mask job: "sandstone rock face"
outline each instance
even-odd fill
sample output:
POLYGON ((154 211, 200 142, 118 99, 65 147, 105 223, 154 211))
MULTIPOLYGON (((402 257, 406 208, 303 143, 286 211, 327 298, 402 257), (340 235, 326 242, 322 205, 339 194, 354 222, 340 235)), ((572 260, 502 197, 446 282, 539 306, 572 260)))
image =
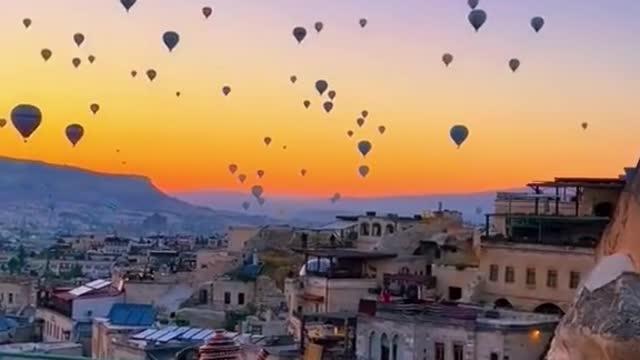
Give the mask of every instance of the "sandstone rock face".
POLYGON ((640 274, 640 197, 640 176, 634 176, 628 183, 618 202, 613 220, 605 232, 597 250, 598 264, 586 280, 573 305, 558 327, 547 356, 547 360, 623 360, 640 359, 640 274))

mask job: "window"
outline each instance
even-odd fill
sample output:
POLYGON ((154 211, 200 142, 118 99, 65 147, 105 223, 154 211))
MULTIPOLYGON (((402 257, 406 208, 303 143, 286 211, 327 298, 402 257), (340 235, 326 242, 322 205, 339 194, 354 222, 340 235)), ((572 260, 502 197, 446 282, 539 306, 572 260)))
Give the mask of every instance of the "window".
POLYGON ((225 292, 224 295, 224 303, 227 304, 227 305, 231 303, 231 296, 230 292, 225 292))
POLYGON ((14 296, 13 298, 13 293, 9 293, 8 296, 8 304, 13 304, 14 296))
POLYGON ((508 283, 514 283, 515 281, 515 277, 514 268, 511 266, 507 266, 505 269, 505 282, 508 283))
POLYGON ((496 353, 491 353, 490 358, 490 360, 499 360, 499 355, 496 353))
POLYGON ((449 300, 454 301, 460 300, 462 297, 462 289, 459 287, 449 287, 449 300))
POLYGON ((378 237, 382 236, 382 228, 381 224, 377 223, 374 223, 372 226, 372 235, 378 237))
POLYGON ((580 282, 580 273, 578 272, 571 271, 570 275, 570 279, 569 286, 571 289, 576 289, 578 286, 580 282))
POLYGON ((380 359, 383 360, 390 360, 390 349, 388 337, 387 335, 383 333, 381 340, 380 355, 381 355, 380 359))
POLYGON ((456 360, 464 360, 463 345, 461 344, 454 344, 453 347, 453 359, 456 360))
POLYGON ((547 287, 552 288, 556 288, 557 286, 557 271, 555 270, 548 270, 547 277, 547 287))
POLYGON ((362 223, 360 226, 360 234, 363 236, 368 236, 370 235, 369 228, 369 224, 367 223, 362 223))
POLYGON ((393 224, 387 224, 386 227, 386 233, 389 234, 393 234, 395 232, 395 228, 393 224))
POLYGON ((535 287, 536 283, 536 275, 535 268, 527 268, 526 271, 526 285, 529 286, 535 287))
POLYGON ((244 305, 245 301, 245 294, 240 292, 239 294, 238 292, 238 305, 244 305))
POLYGON ((399 339, 399 335, 395 335, 392 342, 392 348, 391 359, 394 360, 400 360, 398 356, 399 339))
POLYGON ((498 281, 499 272, 499 268, 498 265, 492 264, 491 266, 490 264, 489 275, 489 280, 494 282, 498 281))
POLYGON ((445 360, 445 348, 444 343, 435 342, 435 360, 445 360))

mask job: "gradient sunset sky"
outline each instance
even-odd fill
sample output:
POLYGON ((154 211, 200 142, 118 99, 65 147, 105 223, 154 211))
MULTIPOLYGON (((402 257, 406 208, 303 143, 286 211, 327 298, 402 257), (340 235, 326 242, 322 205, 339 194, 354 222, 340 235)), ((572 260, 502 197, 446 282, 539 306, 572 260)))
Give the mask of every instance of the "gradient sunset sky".
POLYGON ((212 189, 247 190, 257 182, 255 172, 263 168, 265 194, 288 194, 330 197, 334 192, 355 196, 467 192, 518 187, 529 181, 561 176, 617 176, 624 166, 635 165, 640 151, 638 108, 640 51, 638 45, 640 2, 633 0, 604 1, 600 0, 480 0, 480 7, 488 12, 487 24, 476 34, 467 21, 469 10, 466 0, 140 0, 128 14, 117 0, 4 0, 0 17, 0 33, 2 37, 0 115, 8 119, 15 104, 30 103, 43 109, 43 123, 26 145, 10 123, 0 131, 0 155, 83 167, 102 172, 148 175, 159 188, 171 192, 212 189), (337 93, 334 110, 327 116, 313 87, 317 79, 326 79, 337 93), (459 151, 449 139, 449 128, 457 123, 468 125, 471 135, 459 151), (63 135, 66 125, 76 122, 85 126, 85 138, 73 149, 63 135), (178 31, 183 39, 173 53, 169 53, 160 39, 166 30, 178 31), (234 162, 249 179, 242 187, 226 168, 234 162), (357 151, 356 143, 366 138, 374 147, 365 161, 357 151), (310 33, 300 46, 290 32, 296 26, 305 26, 310 33), (547 23, 538 35, 529 26, 531 17, 540 15, 547 23), (357 115, 366 108, 370 114, 363 129, 356 126, 357 115), (85 45, 78 49, 71 39, 76 31, 86 35, 85 45), (445 51, 456 56, 451 68, 445 68, 440 59, 445 51), (513 56, 523 63, 514 75, 506 65, 513 56), (361 179, 356 169, 364 163, 372 167, 368 178, 361 179), (158 78, 151 84, 143 74, 149 67, 158 70, 158 78), (53 50, 53 58, 45 64, 39 54, 44 47, 53 50), (214 14, 206 21, 201 13, 202 6, 213 6, 214 14), (89 105, 94 102, 102 105, 97 117, 90 114, 89 105), (312 29, 316 20, 325 23, 320 35, 312 29), (84 62, 75 70, 70 59, 79 56, 84 62), (233 87, 228 98, 221 95, 224 84, 233 87), (22 26, 23 17, 34 20, 29 30, 22 26), (274 139, 269 149, 261 141, 267 135, 274 139), (368 18, 366 29, 359 28, 359 18, 368 18), (98 59, 90 66, 86 59, 91 53, 98 59), (386 125, 386 134, 378 135, 377 126, 386 125), (302 104, 306 98, 313 103, 307 111, 302 104), (288 80, 292 74, 299 78, 294 86, 288 80), (581 122, 589 122, 588 131, 581 130, 581 122), (354 129, 356 136, 347 138, 346 131, 354 129), (305 178, 298 175, 302 168, 309 170, 305 178), (132 80, 130 70, 141 73, 132 80))

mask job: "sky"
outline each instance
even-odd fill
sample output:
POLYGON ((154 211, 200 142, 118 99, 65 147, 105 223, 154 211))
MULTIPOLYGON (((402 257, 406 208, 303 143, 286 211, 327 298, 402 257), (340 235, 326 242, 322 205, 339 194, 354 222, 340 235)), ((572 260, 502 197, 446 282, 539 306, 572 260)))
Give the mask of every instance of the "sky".
POLYGON ((148 176, 160 189, 169 192, 212 190, 246 191, 260 182, 267 196, 279 194, 328 197, 338 191, 345 196, 383 196, 470 192, 520 187, 527 182, 561 176, 618 176, 624 167, 637 163, 640 125, 636 103, 640 87, 640 52, 636 46, 640 25, 634 16, 640 12, 639 1, 618 0, 605 4, 600 0, 480 0, 480 8, 488 13, 488 21, 476 34, 466 19, 470 10, 465 0, 139 0, 128 14, 117 0, 6 0, 0 12, 1 53, 0 62, 0 116, 10 120, 0 131, 0 155, 77 166, 97 171, 148 176), (21 103, 34 104, 43 111, 43 123, 25 144, 10 122, 12 108, 21 103), (313 83, 324 78, 337 94, 331 114, 325 113, 313 83), (85 136, 74 149, 65 138, 63 129, 73 122, 85 126, 85 136), (449 129, 456 124, 466 124, 471 135, 459 150, 449 138, 449 129), (181 41, 172 53, 165 49, 161 35, 170 29, 181 34, 181 41), (369 139, 374 148, 364 160, 357 150, 357 142, 369 139), (543 16, 547 24, 537 35, 528 24, 533 16, 543 16), (301 45, 292 36, 293 27, 305 26, 309 33, 301 45), (249 178, 243 185, 227 169, 232 162, 249 178), (507 65, 510 58, 519 58, 522 66, 513 74, 507 65), (72 40, 76 32, 84 33, 86 41, 79 49, 72 40), (362 109, 370 113, 361 129, 355 123, 362 109), (50 48, 54 55, 47 63, 39 56, 42 48, 50 48), (455 56, 449 69, 440 60, 445 51, 455 56), (371 172, 364 180, 358 173, 359 165, 369 165, 371 172), (202 6, 212 6, 214 15, 205 20, 201 12, 202 6), (143 75, 152 67, 159 75, 152 83, 143 75), (88 111, 92 102, 102 106, 97 116, 88 111), (316 20, 325 23, 320 35, 312 28, 316 20), (77 70, 70 62, 75 56, 84 60, 77 70), (233 89, 228 97, 221 95, 225 84, 233 89), (364 30, 357 24, 361 17, 369 20, 364 30), (25 17, 33 20, 28 30, 21 23, 25 17), (268 148, 262 141, 266 135, 274 140, 268 148), (266 176, 258 180, 255 172, 262 168, 266 176), (376 129, 382 124, 388 130, 381 136, 376 129), (97 57, 94 65, 87 62, 89 54, 97 57), (303 108, 305 98, 311 101, 310 109, 303 108), (295 85, 288 81, 291 75, 298 76, 295 85), (582 121, 590 124, 585 132, 581 128, 582 121))

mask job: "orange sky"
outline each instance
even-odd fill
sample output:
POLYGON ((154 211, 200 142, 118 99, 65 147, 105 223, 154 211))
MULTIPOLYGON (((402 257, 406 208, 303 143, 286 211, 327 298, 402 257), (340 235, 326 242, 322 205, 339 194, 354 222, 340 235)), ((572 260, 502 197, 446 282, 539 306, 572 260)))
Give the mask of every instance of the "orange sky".
POLYGON ((357 0, 340 2, 280 0, 277 8, 265 0, 223 1, 140 0, 128 15, 116 0, 21 0, 0 14, 4 54, 0 60, 0 110, 8 120, 13 106, 25 102, 39 106, 44 114, 43 124, 25 145, 10 124, 0 130, 0 155, 73 165, 105 172, 143 174, 165 191, 216 189, 247 190, 257 182, 255 172, 261 168, 267 173, 261 181, 267 193, 329 196, 335 192, 356 196, 464 192, 517 187, 527 182, 557 176, 615 176, 637 160, 637 66, 640 54, 628 45, 640 28, 629 14, 640 11, 638 3, 621 1, 604 16, 597 0, 557 4, 551 0, 537 1, 526 8, 496 0, 482 0, 482 7, 490 14, 487 24, 476 35, 468 24, 466 0, 448 2, 411 0, 392 6, 382 1, 357 0), (337 93, 332 114, 324 113, 313 83, 322 77, 337 93), (74 150, 64 137, 64 128, 73 121, 85 126, 86 136, 74 150), (448 137, 449 128, 459 122, 470 127, 470 137, 459 151, 448 137), (165 30, 179 31, 183 39, 173 53, 168 52, 160 40, 165 30), (543 14, 548 25, 537 35, 527 26, 530 17, 543 14), (364 160, 357 152, 356 143, 364 138, 374 143, 372 153, 364 160), (242 186, 226 169, 233 162, 251 179, 242 186), (290 30, 300 24, 310 31, 302 45, 297 45, 290 30), (523 62, 517 74, 510 73, 506 62, 516 56, 523 62), (355 121, 363 108, 371 113, 364 128, 357 128, 355 121), (443 52, 451 52, 456 58, 447 70, 440 61, 443 52), (205 21, 199 11, 205 4, 214 6, 214 16, 205 21), (152 84, 142 75, 147 68, 157 69, 159 76, 152 84), (88 38, 81 48, 76 47, 71 38, 78 31, 88 38), (362 163, 371 166, 371 174, 363 180, 356 171, 362 163), (38 55, 45 46, 55 53, 47 64, 38 55), (102 106, 97 116, 90 115, 89 104, 96 102, 102 106), (326 25, 319 35, 311 27, 319 19, 326 25), (76 71, 70 61, 77 55, 85 61, 76 71), (32 17, 33 25, 26 31, 21 22, 24 17, 32 17), (368 28, 359 29, 358 18, 368 17, 368 28), (230 84, 233 93, 223 98, 221 87, 230 84), (274 138, 269 149, 261 142, 265 135, 274 138), (585 17, 598 24, 597 29, 585 27, 585 17), (98 60, 90 66, 85 59, 92 53, 98 60), (375 130, 382 124, 388 128, 383 136, 375 130), (288 79, 294 73, 300 80, 293 86, 288 79), (301 103, 307 98, 313 103, 307 111, 301 103), (582 121, 590 122, 587 132, 579 129, 582 121), (357 133, 351 140, 345 135, 350 128, 357 133), (141 74, 134 80, 128 73, 134 69, 141 74), (301 168, 309 170, 305 179, 298 174, 301 168))

